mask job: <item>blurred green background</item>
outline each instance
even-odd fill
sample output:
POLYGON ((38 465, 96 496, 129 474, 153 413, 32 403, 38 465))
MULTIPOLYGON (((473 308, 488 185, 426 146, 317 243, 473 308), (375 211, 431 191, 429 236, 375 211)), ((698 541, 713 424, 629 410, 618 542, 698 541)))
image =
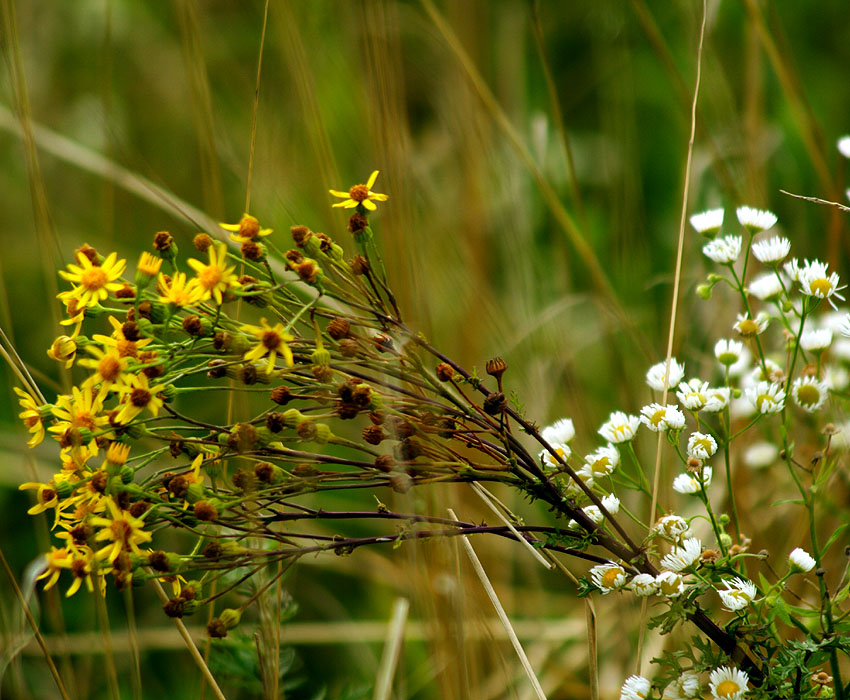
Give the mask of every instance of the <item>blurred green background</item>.
MULTIPOLYGON (((595 430, 612 409, 639 409, 645 369, 665 355, 701 9, 697 2, 464 0, 459 2, 274 0, 270 3, 259 91, 250 211, 284 239, 291 224, 303 223, 348 245, 344 214, 330 208, 329 188, 345 189, 381 170, 375 189, 391 196, 374 220, 393 282, 409 321, 452 357, 471 368, 498 354, 511 366, 505 380, 541 424, 572 415, 581 450, 596 447, 595 430)), ((185 251, 200 226, 179 214, 190 204, 216 221, 238 221, 244 206, 264 3, 240 1, 3 0, 2 108, 0 112, 0 324, 51 398, 64 380, 44 351, 58 333, 57 275, 83 241, 134 261, 158 230, 170 230, 185 251), (150 184, 174 194, 169 203, 150 184)), ((847 274, 846 215, 779 194, 779 189, 843 201, 845 165, 834 144, 850 127, 850 32, 846 2, 709 2, 689 209, 748 204, 775 210, 799 257, 823 257, 847 274)), ((471 573, 456 563, 453 545, 359 552, 347 559, 317 559, 301 564, 286 585, 299 607, 293 640, 296 659, 287 677, 302 681, 286 697, 370 697, 391 604, 399 594, 412 598, 413 631, 399 669, 396 698, 529 698, 509 645, 486 630, 493 613, 471 573), (460 619, 479 632, 466 644, 458 636, 460 619)), ((567 580, 545 572, 505 542, 475 543, 511 615, 532 626, 525 639, 552 699, 587 696, 584 613, 567 580)), ((0 405, 0 543, 17 577, 47 544, 49 523, 26 515, 31 496, 15 490, 20 481, 50 477, 56 460, 52 444, 28 452, 11 390, 15 377, 4 368, 7 386, 0 405)), ((94 608, 84 593, 69 602, 42 595, 45 633, 68 629, 77 652, 59 661, 74 672, 76 697, 109 697, 96 649, 101 645, 94 608)), ((155 632, 141 657, 145 696, 193 697, 200 691, 196 669, 173 637, 152 596, 137 596, 139 626, 155 632)), ((726 326, 690 293, 706 274, 696 237, 686 234, 676 355, 689 357, 689 375, 706 355, 705 340, 726 326)), ((41 657, 28 651, 13 662, 1 681, 4 698, 47 698, 55 693, 41 657)), ((599 638, 602 697, 611 697, 635 662, 633 649, 620 636, 599 638)), ((449 490, 396 498, 399 506, 442 514, 447 504, 486 518, 464 492, 449 490)), ((3 630, 16 630, 14 601, 5 574, 0 577, 3 630)), ((256 697, 259 690, 224 681, 229 697, 256 697)), ((113 627, 123 627, 123 602, 110 600, 113 627)), ((119 650, 115 659, 126 678, 131 657, 119 650)))

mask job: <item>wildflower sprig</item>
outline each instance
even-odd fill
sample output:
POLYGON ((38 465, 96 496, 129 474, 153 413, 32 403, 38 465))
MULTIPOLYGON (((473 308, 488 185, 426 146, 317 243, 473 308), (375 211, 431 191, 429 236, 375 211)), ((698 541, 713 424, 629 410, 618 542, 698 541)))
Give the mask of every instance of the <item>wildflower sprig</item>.
MULTIPOLYGON (((388 197, 372 191, 378 171, 364 184, 330 194, 342 200, 332 206, 351 211, 347 228, 354 246, 300 225, 290 228, 291 243, 247 213, 235 224, 222 224, 238 254, 206 232, 195 236, 190 247, 159 231, 129 280, 124 259, 83 246, 62 275, 72 287, 60 293, 73 334, 57 337, 48 354, 72 370, 76 386, 44 406, 19 390, 20 413, 33 448, 49 434, 57 444, 60 467, 50 480, 20 485, 33 494, 32 514, 48 513, 58 542, 45 557, 46 586, 64 583, 68 594, 167 578, 176 585, 164 613, 178 618, 237 594, 231 573, 284 570, 308 553, 350 554, 359 548, 441 537, 492 535, 522 541, 547 557, 559 552, 582 568, 581 593, 653 599, 651 627, 666 632, 688 622, 697 633, 684 668, 663 658, 660 678, 673 678, 667 697, 696 697, 705 690, 717 697, 787 697, 768 658, 811 676, 817 664, 795 654, 785 638, 820 640, 850 631, 844 598, 830 595, 821 575, 808 602, 816 617, 802 623, 789 585, 828 566, 834 540, 821 538, 815 507, 835 477, 840 430, 826 421, 848 386, 846 362, 831 352, 822 308, 843 301, 839 277, 820 262, 787 262, 793 239, 762 234, 778 222, 769 212, 740 208, 736 217, 748 235, 722 234, 723 210, 694 215, 691 223, 706 238, 705 255, 722 273, 710 272, 702 297, 723 279, 740 305, 721 307, 725 331, 703 358, 663 361, 648 369, 643 406, 612 406, 591 434, 579 435, 568 417, 542 428, 511 406, 508 363, 497 357, 486 363, 486 377, 459 365, 404 322, 388 282, 370 217, 388 197), (347 512, 304 505, 303 495, 322 502, 327 491, 392 489, 400 494, 438 482, 507 487, 546 505, 553 519, 537 524, 476 523, 429 513, 401 513, 382 506, 347 512), (810 522, 810 541, 797 544, 781 574, 773 573, 745 535, 753 517, 738 505, 737 483, 745 451, 755 442, 772 444, 798 497, 777 507, 802 508, 810 522), (674 470, 646 523, 653 492, 647 450, 657 443, 674 470), (311 529, 310 522, 373 522, 377 533, 329 537, 311 529), (751 253, 778 284, 745 284, 751 253), (228 420, 216 401, 231 391, 243 397, 228 420), (185 533, 186 549, 163 551, 169 529, 185 533)), ((212 637, 227 635, 269 586, 269 577, 252 595, 220 613, 208 629, 212 637)), ((638 675, 626 680, 620 697, 648 697, 654 682, 638 675)), ((847 316, 828 330, 850 336, 847 316)), ((829 667, 839 696, 840 669, 829 667)))

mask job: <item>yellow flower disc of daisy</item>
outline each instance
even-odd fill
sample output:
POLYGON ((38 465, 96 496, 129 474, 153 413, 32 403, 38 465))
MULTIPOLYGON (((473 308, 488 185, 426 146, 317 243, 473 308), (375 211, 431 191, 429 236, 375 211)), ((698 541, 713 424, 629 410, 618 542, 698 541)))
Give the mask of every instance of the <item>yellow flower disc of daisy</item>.
POLYGON ((92 387, 100 383, 102 391, 108 391, 113 385, 124 382, 124 373, 128 367, 128 359, 119 355, 116 348, 111 347, 105 352, 96 346, 90 345, 85 348, 94 358, 81 359, 78 363, 80 366, 95 370, 94 374, 87 378, 83 383, 82 387, 92 387))
POLYGON ((214 298, 217 304, 221 305, 223 301, 223 293, 231 286, 238 286, 237 276, 233 273, 235 266, 226 266, 226 246, 221 244, 211 246, 208 250, 210 263, 206 265, 195 259, 189 259, 188 264, 197 274, 197 282, 202 292, 202 299, 214 298))
POLYGON ((262 317, 261 322, 262 326, 244 325, 241 330, 258 338, 259 343, 244 354, 244 360, 255 361, 268 354, 269 356, 266 372, 271 373, 274 368, 276 358, 279 353, 289 368, 293 365, 293 354, 287 343, 295 338, 285 331, 282 323, 277 323, 274 327, 270 327, 266 319, 262 317))
POLYGON ((379 171, 375 170, 370 176, 367 183, 353 186, 348 192, 344 192, 331 189, 329 191, 333 196, 344 199, 345 201, 334 203, 332 207, 354 208, 362 205, 365 209, 373 211, 377 209, 375 202, 382 202, 388 200, 388 195, 374 192, 371 189, 377 178, 379 171))
POLYGON ((246 213, 245 213, 237 224, 230 224, 220 223, 219 225, 222 229, 232 232, 230 236, 231 240, 242 243, 270 235, 274 231, 270 228, 261 228, 258 219, 246 213))
POLYGON ((159 294, 158 302, 180 308, 197 304, 203 298, 204 294, 197 279, 193 279, 187 283, 187 274, 178 272, 170 280, 163 274, 159 275, 158 288, 159 294))
POLYGON ((28 393, 17 387, 12 387, 19 398, 19 405, 25 410, 17 415, 23 421, 25 426, 32 436, 28 442, 28 447, 33 448, 43 441, 45 434, 45 430, 39 407, 34 398, 28 393))
POLYGON ((123 273, 126 266, 126 260, 117 260, 117 253, 113 252, 105 259, 101 265, 94 265, 88 257, 81 252, 77 252, 77 259, 80 265, 68 264, 68 271, 60 270, 59 275, 76 285, 72 290, 60 293, 59 299, 77 299, 80 306, 86 307, 93 306, 102 301, 107 299, 110 291, 116 291, 122 288, 123 284, 116 283, 123 273))

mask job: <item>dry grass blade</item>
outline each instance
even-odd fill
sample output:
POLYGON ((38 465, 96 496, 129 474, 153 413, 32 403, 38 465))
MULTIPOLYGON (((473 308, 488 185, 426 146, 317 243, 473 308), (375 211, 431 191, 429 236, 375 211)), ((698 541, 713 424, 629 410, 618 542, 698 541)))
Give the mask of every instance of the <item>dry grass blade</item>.
POLYGON ((846 212, 850 212, 850 208, 840 203, 815 197, 799 195, 780 189, 781 193, 794 198, 818 204, 830 206, 846 212))
MULTIPOLYGON (((512 645, 518 656, 525 672, 539 700, 546 700, 546 696, 506 613, 481 563, 466 536, 461 536, 460 539, 477 575, 493 605, 507 633, 512 645)), ((458 520, 453 510, 449 508, 448 512, 451 518, 458 520)))
POLYGON ((404 638, 405 628, 409 606, 409 601, 405 598, 398 598, 394 603, 392 616, 387 631, 386 640, 380 664, 373 696, 373 700, 389 700, 392 689, 392 680, 395 674, 399 656, 404 638))

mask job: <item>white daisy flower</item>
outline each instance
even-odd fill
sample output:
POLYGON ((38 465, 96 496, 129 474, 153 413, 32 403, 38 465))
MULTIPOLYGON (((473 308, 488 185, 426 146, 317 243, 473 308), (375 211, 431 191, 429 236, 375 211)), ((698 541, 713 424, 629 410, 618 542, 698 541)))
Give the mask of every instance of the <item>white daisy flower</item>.
POLYGON ((760 381, 756 385, 745 390, 745 398, 755 407, 757 411, 763 414, 773 414, 781 412, 784 406, 786 395, 779 384, 765 381, 760 381))
POLYGON ((683 518, 674 514, 670 514, 659 519, 654 528, 661 534, 671 539, 678 541, 688 532, 689 528, 687 521, 683 518))
POLYGON ((706 395, 706 403, 703 410, 707 412, 714 413, 722 411, 729 404, 731 392, 729 387, 710 388, 706 395))
POLYGON ((777 221, 776 215, 769 211, 755 209, 747 206, 743 206, 736 209, 736 215, 740 224, 747 228, 752 232, 765 231, 773 227, 777 221))
POLYGON ((739 360, 729 367, 728 372, 730 377, 740 377, 748 371, 752 362, 752 354, 748 348, 744 346, 739 360))
POLYGON ((680 383, 676 392, 677 397, 682 405, 689 410, 694 411, 699 411, 703 409, 708 400, 707 394, 709 390, 708 382, 704 382, 696 377, 686 382, 680 383))
POLYGON ((850 135, 845 135, 839 139, 837 143, 837 147, 840 153, 846 158, 850 159, 850 135))
MULTIPOLYGON (((602 498, 602 504, 610 515, 614 515, 619 512, 620 500, 612 494, 610 494, 602 498)), ((596 524, 602 523, 604 519, 601 509, 595 505, 590 505, 583 508, 583 510, 590 520, 596 524)), ((575 520, 570 520, 568 524, 568 528, 575 528, 579 526, 575 520)))
POLYGON ((591 477, 599 478, 612 473, 619 463, 619 453, 613 445, 599 448, 594 452, 589 454, 585 457, 585 463, 578 473, 591 477))
POLYGON ((824 383, 820 381, 815 377, 798 377, 792 384, 791 394, 797 404, 807 412, 813 413, 822 408, 828 397, 828 389, 824 383))
POLYGON ((717 591, 722 601, 724 608, 729 611, 736 611, 745 608, 754 600, 758 593, 755 586, 752 582, 739 578, 722 581, 727 587, 726 589, 717 591))
POLYGON ((847 285, 839 286, 839 276, 836 272, 828 273, 826 263, 815 260, 805 264, 799 271, 799 282, 802 293, 808 296, 827 300, 833 308, 836 308, 833 297, 844 300, 844 296, 837 293, 847 285))
POLYGON ((668 685, 664 692, 664 698, 671 700, 691 700, 702 697, 700 690, 700 683, 698 675, 689 671, 685 671, 676 679, 668 685))
POLYGON ((642 676, 635 675, 628 677, 622 687, 619 700, 645 700, 649 695, 651 687, 651 682, 642 676))
MULTIPOLYGON (((598 506, 594 505, 589 505, 582 509, 586 516, 594 523, 598 525, 602 522, 604 518, 598 506)), ((581 526, 577 521, 571 519, 568 524, 568 529, 575 529, 581 526)))
POLYGON ((765 359, 764 368, 760 365, 756 366, 748 377, 745 377, 744 387, 753 386, 760 381, 767 381, 776 383, 780 383, 784 378, 784 370, 779 364, 769 358, 765 359))
POLYGON ((779 447, 773 443, 762 441, 749 446, 744 453, 743 458, 745 464, 749 467, 755 469, 763 469, 775 464, 779 456, 779 447))
POLYGON ((678 572, 688 568, 699 559, 702 549, 700 540, 696 538, 689 538, 684 541, 681 546, 676 547, 668 554, 661 559, 661 566, 668 570, 678 572))
POLYGON ((714 353, 719 363, 725 366, 730 366, 737 362, 741 357, 743 350, 743 344, 739 341, 727 339, 722 339, 717 341, 714 347, 714 353))
POLYGON ((666 377, 666 360, 652 366, 648 371, 646 375, 646 382, 654 391, 664 391, 665 385, 665 378, 667 378, 667 388, 675 386, 681 381, 684 376, 684 365, 677 362, 675 358, 671 358, 670 363, 670 367, 669 378, 666 377))
POLYGON ((783 267, 785 273, 789 279, 795 282, 799 282, 799 276, 801 268, 797 259, 793 257, 793 259, 785 263, 783 267))
POLYGON ((822 380, 824 384, 829 390, 836 391, 844 391, 850 384, 850 374, 843 366, 835 365, 827 365, 824 369, 822 380))
POLYGON ((752 280, 747 285, 747 289, 750 294, 763 301, 772 301, 777 299, 783 294, 784 290, 780 278, 774 273, 768 273, 752 280))
POLYGON ((737 322, 732 326, 742 337, 751 337, 762 333, 767 329, 769 322, 769 317, 765 312, 761 311, 757 314, 755 319, 750 318, 749 313, 737 315, 737 322))
POLYGON ((709 678, 709 689, 714 700, 742 700, 747 690, 748 678, 747 674, 735 667, 729 667, 723 666, 712 671, 709 678))
POLYGON ((609 562, 609 563, 594 566, 590 571, 591 580, 596 587, 600 589, 603 595, 624 587, 627 582, 627 576, 625 570, 620 565, 609 562))
POLYGON ((831 354, 834 359, 850 363, 850 339, 842 337, 834 341, 831 347, 831 354))
POLYGON ((785 258, 790 253, 791 244, 789 240, 784 237, 775 236, 768 239, 761 240, 753 244, 751 249, 754 256, 761 262, 766 265, 775 266, 785 258))
POLYGON ((729 235, 722 238, 715 239, 706 244, 702 249, 702 252, 713 261, 719 264, 730 264, 735 262, 738 258, 740 254, 742 245, 742 236, 729 235))
POLYGON ((673 489, 678 492, 684 494, 692 494, 700 492, 700 480, 706 488, 710 485, 712 478, 712 468, 708 466, 703 466, 701 478, 697 475, 686 472, 679 475, 673 481, 673 489))
POLYGON ((850 421, 846 421, 836 426, 836 432, 832 437, 831 442, 831 446, 837 450, 850 451, 850 421))
POLYGON ((544 467, 550 469, 559 469, 561 465, 556 455, 565 461, 571 456, 571 449, 567 444, 554 443, 550 443, 555 454, 554 455, 547 449, 542 450, 538 455, 544 467))
POLYGON ((828 348, 832 342, 833 338, 833 334, 831 330, 827 328, 811 330, 804 331, 800 338, 800 346, 803 350, 819 354, 828 348))
POLYGON ((838 331, 845 336, 850 337, 850 313, 848 313, 840 323, 838 327, 838 331))
POLYGON ((812 570, 816 564, 815 560, 811 555, 801 548, 795 548, 789 555, 789 567, 793 573, 806 573, 812 570))
POLYGON ((692 227, 699 233, 709 238, 714 236, 718 232, 722 225, 724 217, 724 209, 718 208, 697 213, 691 216, 689 220, 692 227))
POLYGON ((684 414, 674 405, 661 406, 658 402, 642 407, 641 412, 640 421, 650 430, 654 432, 661 432, 670 429, 678 429, 684 426, 685 420, 684 414))
POLYGON ((685 588, 684 584, 684 580, 681 574, 673 571, 662 571, 656 578, 656 584, 660 595, 667 597, 675 597, 682 594, 685 588))
POLYGON ((711 435, 698 432, 694 432, 690 436, 688 441, 687 450, 688 455, 697 459, 706 460, 715 454, 717 448, 717 444, 715 440, 711 435))
POLYGON ((541 437, 547 442, 551 444, 565 444, 570 442, 575 435, 575 431, 573 422, 570 418, 565 418, 557 421, 553 424, 544 428, 541 432, 541 437))
POLYGON ((649 574, 642 573, 633 577, 628 586, 636 596, 645 597, 655 594, 657 590, 656 578, 649 574))
POLYGON ((633 439, 640 425, 640 419, 636 416, 630 415, 619 411, 611 413, 608 421, 597 432, 609 442, 615 444, 629 441, 633 439))
MULTIPOLYGON (((584 492, 583 491, 577 482, 567 475, 562 473, 559 476, 564 484, 569 495, 574 496, 584 492)), ((575 473, 582 482, 589 488, 594 485, 594 480, 580 471, 575 473)))

